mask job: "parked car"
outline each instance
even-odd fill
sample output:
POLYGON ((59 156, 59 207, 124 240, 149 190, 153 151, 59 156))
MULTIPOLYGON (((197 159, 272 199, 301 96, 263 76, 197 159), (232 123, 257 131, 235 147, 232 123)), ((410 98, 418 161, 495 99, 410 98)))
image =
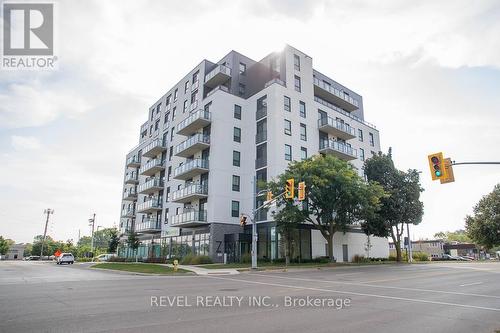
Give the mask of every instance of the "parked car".
POLYGON ((61 265, 61 264, 65 263, 69 264, 73 264, 75 259, 74 258, 73 254, 69 253, 62 253, 61 255, 57 257, 57 264, 61 265))
POLYGON ((39 256, 35 256, 31 255, 33 256, 29 256, 25 258, 25 260, 30 261, 36 261, 40 259, 40 257, 39 256))
POLYGON ((100 261, 105 262, 109 260, 111 258, 116 256, 116 254, 112 254, 113 253, 109 254, 102 254, 96 257, 95 260, 96 261, 100 261))

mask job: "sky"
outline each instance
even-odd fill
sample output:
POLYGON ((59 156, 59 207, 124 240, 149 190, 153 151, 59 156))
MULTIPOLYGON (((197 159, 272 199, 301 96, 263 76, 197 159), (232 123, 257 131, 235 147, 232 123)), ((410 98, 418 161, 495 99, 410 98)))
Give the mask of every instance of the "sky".
POLYGON ((50 218, 48 234, 58 240, 78 239, 78 235, 89 235, 88 219, 96 212, 96 225, 110 227, 119 223, 125 154, 138 143, 140 125, 147 120, 147 108, 203 59, 216 61, 233 49, 257 61, 288 43, 311 56, 315 68, 362 95, 366 120, 375 124, 380 131, 382 151, 392 147, 394 161, 399 169, 415 168, 422 171, 424 214, 422 223, 412 229, 412 239, 432 238, 435 232, 463 229, 465 216, 472 213, 472 207, 500 181, 500 166, 455 166, 455 183, 443 185, 431 181, 427 160, 427 154, 441 151, 456 161, 500 161, 500 1, 445 0, 441 1, 379 0, 304 1, 296 0, 275 0, 93 1, 56 1, 55 27, 56 31, 55 53, 58 57, 58 69, 51 71, 0 71, 0 235, 21 242, 31 242, 34 236, 43 233, 46 207, 56 210, 50 218))

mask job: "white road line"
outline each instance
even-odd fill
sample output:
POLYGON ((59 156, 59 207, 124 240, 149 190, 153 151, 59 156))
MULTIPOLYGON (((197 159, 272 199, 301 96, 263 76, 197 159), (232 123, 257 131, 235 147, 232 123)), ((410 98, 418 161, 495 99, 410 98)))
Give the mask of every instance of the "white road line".
POLYGON ((478 285, 484 283, 482 282, 473 282, 475 283, 471 283, 459 285, 462 287, 467 286, 478 285))
MULTIPOLYGON (((406 291, 417 291, 433 293, 451 294, 453 295, 468 296, 479 297, 500 299, 500 296, 489 295, 469 293, 454 292, 429 289, 412 288, 404 287, 386 286, 376 285, 364 283, 346 282, 342 281, 322 280, 289 277, 279 276, 272 274, 261 274, 253 273, 252 275, 267 277, 272 276, 278 278, 293 280, 311 282, 315 282, 347 285, 360 286, 364 286, 383 289, 408 290, 406 291)), ((471 284, 467 284, 465 285, 460 285, 462 286, 473 285, 471 284)))
POLYGON ((301 290, 307 290, 323 292, 335 293, 352 295, 385 299, 389 299, 396 300, 419 303, 423 303, 450 306, 474 309, 487 310, 489 311, 500 312, 500 308, 494 308, 470 305, 454 303, 427 300, 411 298, 399 297, 383 295, 362 293, 329 289, 318 288, 308 287, 302 287, 290 285, 283 284, 262 282, 242 279, 211 276, 203 276, 211 279, 217 279, 229 281, 239 282, 243 282, 253 284, 272 286, 279 287, 296 289, 301 290))

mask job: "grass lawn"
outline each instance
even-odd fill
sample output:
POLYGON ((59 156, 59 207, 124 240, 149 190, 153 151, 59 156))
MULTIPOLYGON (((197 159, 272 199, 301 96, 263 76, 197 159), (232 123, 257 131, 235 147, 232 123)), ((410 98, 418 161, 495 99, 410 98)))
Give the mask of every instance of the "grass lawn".
POLYGON ((187 272, 186 270, 180 269, 176 272, 174 272, 173 268, 161 265, 145 263, 98 263, 91 266, 92 268, 125 271, 130 272, 152 274, 182 274, 187 272))
MULTIPOLYGON (((380 262, 354 263, 290 263, 287 268, 307 268, 336 267, 349 266, 366 265, 387 264, 396 263, 392 261, 382 261, 380 262)), ((199 265, 199 267, 210 269, 222 269, 229 268, 242 269, 242 270, 251 268, 251 264, 247 263, 231 263, 227 264, 215 264, 199 265)), ((284 263, 258 262, 258 269, 284 269, 285 265, 284 263)))

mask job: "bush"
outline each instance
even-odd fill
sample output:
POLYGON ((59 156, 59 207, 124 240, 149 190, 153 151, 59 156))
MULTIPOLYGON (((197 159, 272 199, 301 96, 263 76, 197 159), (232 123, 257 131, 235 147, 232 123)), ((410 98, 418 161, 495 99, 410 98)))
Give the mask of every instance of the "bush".
POLYGON ((240 262, 243 263, 251 263, 252 259, 251 255, 250 253, 246 253, 241 256, 240 262))
POLYGON ((352 262, 356 263, 360 263, 369 262, 370 260, 371 259, 366 258, 362 255, 357 255, 357 254, 353 256, 352 262))
POLYGON ((209 256, 198 256, 188 255, 184 257, 183 257, 181 261, 179 262, 183 265, 192 265, 205 264, 209 264, 213 263, 213 262, 209 256))
POLYGON ((136 261, 135 258, 129 258, 119 257, 115 256, 108 259, 108 262, 134 262, 136 261))
POLYGON ((426 253, 420 252, 416 252, 412 254, 412 258, 417 261, 429 261, 429 257, 426 253))
POLYGON ((391 255, 393 254, 389 255, 389 256, 388 260, 391 261, 396 261, 396 255, 391 255))

